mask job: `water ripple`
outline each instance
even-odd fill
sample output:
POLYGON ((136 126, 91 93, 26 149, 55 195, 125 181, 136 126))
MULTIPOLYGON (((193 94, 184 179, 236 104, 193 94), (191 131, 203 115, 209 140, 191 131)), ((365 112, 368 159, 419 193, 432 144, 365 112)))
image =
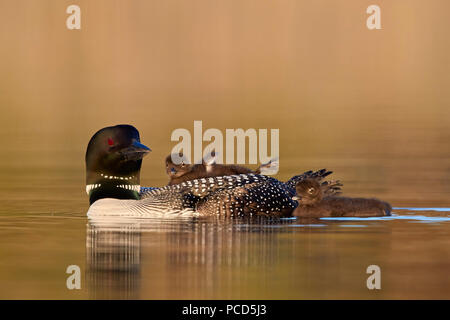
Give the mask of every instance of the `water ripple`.
POLYGON ((423 208, 405 207, 395 207, 394 210, 401 210, 418 211, 431 211, 446 212, 450 212, 450 208, 441 207, 439 208, 432 208, 434 207, 427 208, 423 208))
MULTIPOLYGON (((323 217, 319 219, 323 220, 344 221, 372 221, 395 220, 411 220, 415 222, 431 223, 446 222, 450 222, 450 217, 446 216, 429 216, 412 214, 410 215, 404 215, 392 214, 392 216, 378 217, 323 217)), ((424 211, 450 211, 450 208, 393 208, 399 210, 424 211)))

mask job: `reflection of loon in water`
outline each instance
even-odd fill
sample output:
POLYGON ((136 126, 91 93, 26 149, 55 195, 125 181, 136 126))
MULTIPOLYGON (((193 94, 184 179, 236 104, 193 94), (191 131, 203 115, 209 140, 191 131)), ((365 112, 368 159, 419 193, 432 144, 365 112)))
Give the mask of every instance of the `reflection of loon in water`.
POLYGON ((87 228, 87 236, 86 245, 87 253, 86 257, 87 261, 87 281, 90 297, 96 299, 134 299, 138 298, 140 284, 141 240, 141 234, 139 230, 139 226, 135 224, 128 224, 120 226, 97 225, 90 222, 87 228))
MULTIPOLYGON (((101 299, 142 299, 141 292, 151 292, 151 298, 215 298, 218 291, 230 297, 235 293, 234 288, 226 286, 222 288, 224 280, 231 283, 233 277, 241 277, 239 269, 246 270, 250 267, 272 266, 277 263, 280 245, 283 238, 278 237, 280 229, 270 227, 274 223, 278 226, 291 223, 291 221, 269 220, 265 219, 259 220, 225 222, 219 219, 210 218, 206 219, 195 219, 159 220, 132 222, 110 222, 90 221, 87 228, 87 286, 90 298, 101 299), (189 288, 189 293, 180 292, 180 288, 189 288), (165 287, 166 291, 150 290, 165 287), (257 232, 258 237, 253 237, 253 232, 257 232)), ((246 271, 242 276, 248 276, 246 271)))

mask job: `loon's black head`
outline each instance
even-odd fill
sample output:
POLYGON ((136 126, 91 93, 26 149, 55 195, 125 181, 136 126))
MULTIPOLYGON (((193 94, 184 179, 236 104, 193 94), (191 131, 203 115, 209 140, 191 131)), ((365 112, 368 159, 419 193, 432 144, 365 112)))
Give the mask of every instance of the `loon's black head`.
POLYGON ((97 200, 103 198, 132 199, 139 199, 140 179, 140 170, 142 162, 142 158, 151 150, 140 142, 139 132, 136 128, 130 125, 119 125, 104 128, 95 133, 89 142, 86 153, 86 190, 89 195, 91 204, 97 200))

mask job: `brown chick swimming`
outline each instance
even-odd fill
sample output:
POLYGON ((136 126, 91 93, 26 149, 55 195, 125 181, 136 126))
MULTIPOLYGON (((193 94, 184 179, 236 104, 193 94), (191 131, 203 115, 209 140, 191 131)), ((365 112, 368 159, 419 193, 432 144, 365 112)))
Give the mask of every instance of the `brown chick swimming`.
POLYGON ((342 197, 333 195, 328 195, 328 185, 324 184, 322 185, 317 181, 313 179, 306 179, 296 183, 296 190, 297 194, 293 199, 298 201, 298 207, 294 210, 293 215, 299 217, 367 217, 390 216, 392 208, 389 203, 375 199, 342 197))

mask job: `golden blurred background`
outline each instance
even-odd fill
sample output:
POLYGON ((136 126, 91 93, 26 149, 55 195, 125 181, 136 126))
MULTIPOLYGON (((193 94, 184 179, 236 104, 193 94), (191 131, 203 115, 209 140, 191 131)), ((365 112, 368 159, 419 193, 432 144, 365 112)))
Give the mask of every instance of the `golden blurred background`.
POLYGON ((84 194, 84 151, 92 133, 105 126, 128 122, 140 129, 142 141, 154 150, 144 161, 142 183, 148 185, 162 185, 167 183, 162 161, 176 143, 170 141, 170 133, 177 128, 193 129, 193 120, 203 120, 203 128, 280 128, 280 170, 277 177, 284 179, 308 169, 317 169, 325 166, 335 171, 335 177, 343 180, 349 193, 383 197, 397 205, 449 205, 449 171, 450 39, 449 2, 445 0, 421 1, 354 0, 350 1, 248 0, 132 0, 69 0, 20 0, 0 2, 0 53, 0 102, 1 114, 0 185, 5 199, 13 201, 23 199, 25 193, 17 194, 17 187, 25 191, 37 185, 47 187, 52 193, 41 194, 33 200, 65 200, 67 205, 74 201, 72 210, 88 203, 84 194), (375 3, 381 7, 381 30, 368 30, 366 7, 375 3), (68 30, 66 7, 75 3, 81 7, 81 30, 68 30))

